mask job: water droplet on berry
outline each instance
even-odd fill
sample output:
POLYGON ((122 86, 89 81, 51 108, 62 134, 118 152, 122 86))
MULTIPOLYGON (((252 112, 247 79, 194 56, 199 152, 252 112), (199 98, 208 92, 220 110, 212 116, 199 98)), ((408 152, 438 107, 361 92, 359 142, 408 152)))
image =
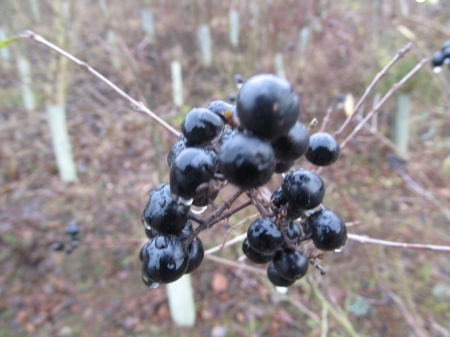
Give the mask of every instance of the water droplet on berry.
POLYGON ((276 289, 278 293, 283 294, 287 294, 288 290, 288 288, 286 287, 282 287, 276 286, 276 289))
POLYGON ((343 251, 345 247, 345 244, 343 245, 339 248, 335 249, 335 252, 339 253, 343 251))
POLYGON ((146 275, 142 274, 142 279, 143 281, 149 288, 154 289, 158 288, 160 285, 160 283, 156 282, 153 281, 149 279, 146 275))
POLYGON ((192 205, 190 209, 194 214, 200 214, 204 212, 207 208, 207 206, 196 206, 192 205))
POLYGON ((183 205, 187 206, 191 206, 194 200, 193 198, 186 199, 180 196, 178 196, 177 199, 177 203, 183 205))
POLYGON ((437 66, 433 68, 433 72, 436 73, 440 73, 442 71, 442 67, 441 66, 437 66))
POLYGON ((445 60, 444 58, 444 64, 450 64, 450 58, 446 58, 445 60))
POLYGON ((243 86, 243 83, 237 83, 236 85, 238 90, 239 89, 243 86))
POLYGON ((286 175, 286 174, 287 173, 283 173, 281 174, 284 179, 286 175))

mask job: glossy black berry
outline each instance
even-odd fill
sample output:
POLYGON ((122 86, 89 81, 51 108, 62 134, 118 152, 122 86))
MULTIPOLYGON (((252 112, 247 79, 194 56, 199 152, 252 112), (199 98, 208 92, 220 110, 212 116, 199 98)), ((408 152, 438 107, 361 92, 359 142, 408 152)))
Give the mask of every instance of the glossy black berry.
POLYGON ((270 254, 276 251, 283 244, 284 240, 283 234, 274 221, 269 218, 262 217, 254 221, 249 227, 247 233, 247 239, 250 246, 253 250, 261 254, 270 254))
POLYGON ((219 156, 219 170, 228 180, 231 183, 245 189, 262 186, 269 181, 274 171, 275 161, 273 150, 269 143, 252 136, 238 134, 224 143, 219 156))
POLYGON ((209 142, 221 133, 224 126, 222 118, 210 110, 205 108, 194 108, 187 113, 181 125, 181 130, 187 141, 187 145, 192 146, 205 144, 209 142))
POLYGON ((150 240, 149 244, 145 246, 147 251, 144 254, 142 269, 143 274, 155 282, 162 283, 169 283, 175 281, 183 275, 187 269, 188 265, 188 253, 183 243, 174 235, 160 235, 150 240))
POLYGON ((210 152, 206 150, 198 148, 186 148, 185 150, 181 151, 173 162, 170 172, 170 185, 171 193, 178 197, 181 197, 185 199, 193 199, 201 197, 207 194, 207 191, 197 192, 197 188, 202 184, 207 183, 214 177, 216 165, 215 156, 210 152))
POLYGON ((332 250, 340 249, 345 245, 347 238, 347 230, 344 222, 335 212, 328 210, 320 210, 315 212, 308 218, 307 222, 312 232, 312 239, 315 246, 318 249, 327 251, 332 250))
POLYGON ((308 161, 315 165, 320 166, 327 166, 332 164, 337 161, 340 156, 340 146, 336 139, 332 135, 328 133, 323 132, 319 132, 311 135, 308 149, 305 155, 308 161))
POLYGON ((173 199, 169 184, 161 184, 152 192, 150 194, 148 202, 142 214, 142 220, 145 227, 148 227, 159 233, 170 234, 176 234, 182 231, 187 221, 187 217, 190 209, 190 207, 182 204, 177 203, 177 201, 173 199))
POLYGON ((271 283, 279 287, 287 287, 291 285, 296 281, 294 280, 289 280, 281 276, 276 269, 273 264, 273 262, 272 262, 268 265, 267 272, 267 276, 271 283))
POLYGON ((304 276, 308 269, 309 264, 308 259, 299 253, 299 252, 288 249, 279 249, 276 253, 273 261, 273 265, 279 274, 282 278, 294 281, 304 276))
POLYGON ((242 84, 244 80, 242 75, 240 74, 235 74, 233 77, 233 79, 236 84, 237 85, 238 85, 242 84))
POLYGON ((252 132, 256 135, 267 139, 274 140, 282 136, 287 134, 297 121, 300 111, 300 99, 287 80, 271 74, 264 74, 254 76, 247 80, 238 93, 237 104, 237 110, 239 119, 242 127, 252 132))
POLYGON ((250 247, 250 245, 247 238, 243 242, 242 246, 242 250, 246 257, 252 262, 258 264, 264 264, 270 262, 273 258, 275 254, 276 253, 264 254, 259 253, 250 247))
POLYGON ((300 226, 295 223, 290 221, 283 227, 283 230, 288 238, 291 240, 295 240, 302 236, 302 232, 300 226))
POLYGON ((276 190, 275 190, 270 199, 270 200, 274 205, 275 206, 279 208, 287 203, 288 201, 284 195, 283 194, 281 186, 276 190))
POLYGON ((71 221, 68 225, 65 231, 66 234, 71 235, 77 235, 79 233, 79 229, 78 224, 76 221, 71 221))
POLYGON ((278 160, 275 165, 275 169, 274 172, 279 174, 288 172, 293 166, 294 166, 295 162, 294 160, 287 161, 283 160, 278 160))
POLYGON ((229 119, 226 117, 230 115, 228 114, 232 114, 233 105, 221 100, 215 100, 217 101, 213 101, 208 104, 207 108, 222 118, 225 123, 229 119))
POLYGON ((158 233, 154 230, 152 228, 146 227, 148 226, 144 220, 145 219, 142 219, 145 231, 145 233, 148 239, 150 239, 156 236, 157 236, 158 233))
POLYGON ((142 262, 144 259, 146 253, 147 255, 147 247, 146 247, 149 243, 149 241, 144 244, 144 245, 141 249, 139 255, 139 260, 142 262))
POLYGON ((234 104, 236 101, 236 95, 235 93, 231 93, 228 95, 228 99, 231 104, 234 104))
POLYGON ((169 168, 171 167, 173 162, 178 154, 187 147, 185 138, 184 136, 178 140, 174 145, 169 153, 167 157, 167 161, 169 168))
POLYGON ((304 155, 308 149, 310 138, 308 131, 303 124, 297 121, 294 126, 290 129, 288 133, 272 142, 272 146, 274 150, 275 156, 278 159, 289 161, 297 159, 304 155))
POLYGON ((196 269, 200 266, 203 260, 204 254, 204 250, 202 242, 198 237, 195 237, 195 238, 192 243, 188 246, 187 251, 188 249, 188 257, 189 261, 188 263, 188 267, 185 273, 187 274, 190 273, 196 269))
POLYGON ((431 61, 433 67, 441 67, 443 64, 445 59, 444 54, 442 51, 438 51, 433 54, 431 61))
POLYGON ((323 181, 318 175, 311 171, 303 169, 297 169, 299 170, 294 170, 287 173, 282 182, 282 187, 283 195, 287 198, 290 203, 303 210, 315 208, 321 204, 325 193, 325 189, 323 181))

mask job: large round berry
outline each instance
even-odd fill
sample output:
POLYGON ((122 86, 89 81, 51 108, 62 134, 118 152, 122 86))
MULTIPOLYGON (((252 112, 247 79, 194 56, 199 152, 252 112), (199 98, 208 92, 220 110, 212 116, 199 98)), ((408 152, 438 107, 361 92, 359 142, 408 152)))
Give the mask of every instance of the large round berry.
POLYGON ((309 264, 308 259, 299 253, 299 252, 288 249, 279 249, 276 254, 273 260, 273 264, 280 276, 286 279, 294 281, 304 276, 308 269, 309 264))
POLYGON ((281 276, 276 269, 273 264, 273 262, 272 262, 268 265, 267 272, 267 276, 271 283, 279 287, 287 287, 291 285, 296 281, 294 280, 289 280, 281 276))
POLYGON ((247 239, 249 244, 252 249, 259 253, 264 254, 270 254, 276 251, 283 244, 284 240, 283 234, 274 221, 269 218, 262 217, 254 221, 249 227, 247 233, 247 239))
POLYGON ((325 193, 325 189, 323 181, 318 175, 311 171, 303 169, 290 171, 284 178, 282 184, 282 190, 284 195, 292 205, 294 205, 302 209, 311 209, 319 206, 322 202, 325 193))
POLYGON ((150 240, 149 244, 145 246, 147 251, 144 254, 142 270, 143 274, 155 282, 162 283, 170 283, 180 278, 185 272, 188 266, 188 253, 185 247, 175 235, 160 235, 150 240))
POLYGON ((275 156, 278 159, 288 161, 297 159, 304 155, 308 148, 309 144, 309 139, 310 137, 308 131, 303 124, 297 121, 287 134, 279 138, 272 142, 272 146, 274 150, 275 156))
POLYGON ((268 182, 274 172, 275 160, 273 150, 269 143, 252 136, 238 134, 224 143, 219 154, 219 170, 231 183, 245 189, 261 186, 268 182))
POLYGON ((224 126, 222 118, 208 109, 204 108, 194 108, 187 113, 181 125, 182 134, 186 137, 188 146, 201 145, 209 142, 220 134, 224 126))
POLYGON ((250 261, 257 264, 264 264, 270 262, 273 258, 275 254, 273 253, 267 254, 263 254, 259 253, 253 249, 251 247, 248 241, 248 239, 243 240, 242 248, 243 252, 250 261))
POLYGON ((188 267, 185 273, 187 274, 190 273, 196 269, 200 266, 203 260, 204 254, 204 250, 202 242, 198 237, 195 237, 192 243, 188 246, 187 251, 188 249, 188 257, 189 261, 188 263, 188 267))
POLYGON ((170 172, 170 185, 171 193, 179 197, 186 199, 193 199, 201 197, 207 193, 207 191, 197 192, 197 188, 202 184, 207 183, 214 177, 216 164, 214 157, 209 151, 199 148, 186 148, 178 154, 172 165, 170 172))
POLYGON ((142 220, 145 227, 149 227, 159 233, 170 234, 177 234, 183 229, 187 221, 187 217, 190 209, 190 207, 185 205, 179 204, 172 198, 170 187, 168 184, 161 184, 152 192, 150 194, 149 200, 142 214, 142 220))
POLYGON ((280 77, 270 74, 263 74, 254 76, 247 80, 238 93, 237 104, 237 111, 241 126, 258 136, 272 140, 276 139, 288 133, 298 119, 300 111, 300 100, 288 81, 280 77))
POLYGON ((332 164, 337 161, 340 156, 340 146, 336 139, 332 135, 328 133, 323 132, 319 132, 311 135, 308 149, 305 155, 308 161, 315 165, 320 166, 327 166, 332 164))
POLYGON ((178 154, 187 147, 186 143, 186 139, 183 135, 174 145, 169 153, 167 157, 167 161, 169 168, 171 167, 173 162, 178 154))
POLYGON ((328 210, 320 210, 310 215, 307 221, 308 226, 312 232, 312 239, 315 246, 318 249, 327 251, 332 250, 340 249, 345 245, 347 238, 347 230, 344 222, 335 212, 328 210))

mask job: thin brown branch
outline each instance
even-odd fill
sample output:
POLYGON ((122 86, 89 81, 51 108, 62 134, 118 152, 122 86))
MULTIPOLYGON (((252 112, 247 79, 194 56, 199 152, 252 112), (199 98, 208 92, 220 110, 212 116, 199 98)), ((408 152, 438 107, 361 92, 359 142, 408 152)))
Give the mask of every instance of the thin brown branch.
POLYGON ((215 256, 216 255, 205 255, 204 257, 215 262, 235 268, 239 269, 243 269, 254 273, 266 276, 266 270, 259 268, 254 267, 241 263, 230 260, 215 256))
POLYGON ((334 107, 329 107, 327 110, 326 114, 323 120, 320 130, 320 132, 324 132, 325 129, 328 123, 330 117, 334 109, 332 108, 334 107))
POLYGON ((374 88, 379 81, 387 72, 399 59, 403 57, 405 53, 411 49, 412 43, 410 42, 397 52, 397 53, 393 58, 376 76, 370 85, 367 87, 365 92, 354 108, 352 113, 346 120, 341 127, 334 135, 337 136, 341 134, 346 127, 351 121, 354 117, 370 93, 374 88))
POLYGON ((137 101, 127 94, 113 83, 85 62, 80 60, 64 50, 53 44, 48 41, 41 36, 31 31, 27 30, 23 34, 19 35, 24 38, 28 38, 51 49, 52 50, 67 58, 92 74, 102 81, 115 91, 122 97, 130 102, 132 107, 136 110, 146 114, 156 122, 166 129, 174 134, 174 135, 179 136, 180 132, 175 129, 149 109, 145 105, 143 102, 137 101))
POLYGON ((346 146, 349 141, 362 129, 363 125, 367 123, 372 117, 376 113, 377 113, 384 103, 398 90, 403 86, 406 81, 407 81, 419 70, 429 61, 425 58, 418 63, 410 72, 397 83, 392 86, 390 90, 386 93, 380 101, 361 121, 340 145, 341 149, 346 146))

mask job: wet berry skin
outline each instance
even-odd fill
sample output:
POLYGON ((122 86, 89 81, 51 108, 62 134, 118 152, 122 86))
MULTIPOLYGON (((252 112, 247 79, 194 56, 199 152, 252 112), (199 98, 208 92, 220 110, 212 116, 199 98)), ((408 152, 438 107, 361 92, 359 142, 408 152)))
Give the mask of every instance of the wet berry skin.
POLYGON ((149 200, 142 214, 142 220, 145 227, 149 227, 158 233, 171 234, 176 234, 182 231, 185 226, 190 207, 177 203, 172 197, 170 187, 168 184, 160 184, 154 191, 150 193, 149 200))
POLYGON ((184 136, 182 136, 173 146, 167 157, 167 161, 169 168, 171 167, 173 162, 178 154, 187 147, 186 142, 186 140, 184 136))
POLYGON ((280 276, 285 279, 294 281, 304 276, 308 269, 309 264, 308 259, 299 253, 299 252, 288 249, 279 249, 276 253, 273 261, 273 265, 277 271, 280 276))
POLYGON ((270 262, 273 258, 275 254, 274 253, 266 254, 262 254, 257 252, 253 249, 251 247, 249 243, 248 244, 248 239, 243 240, 242 249, 243 252, 250 261, 257 264, 264 264, 270 262))
POLYGON ((204 183, 209 183, 215 173, 216 162, 214 156, 209 151, 199 148, 186 148, 178 154, 172 165, 170 172, 170 185, 171 193, 185 199, 198 198, 203 196, 208 192, 197 192, 197 188, 204 183))
POLYGON ((308 161, 315 165, 320 166, 327 166, 332 164, 337 161, 340 156, 340 148, 339 144, 335 138, 331 134, 323 132, 319 132, 311 135, 308 149, 305 155, 308 161))
POLYGON ((275 206, 279 208, 287 203, 289 201, 284 197, 281 186, 275 190, 270 199, 270 200, 274 205, 275 206))
POLYGON ((274 266, 274 265, 272 261, 268 266, 267 271, 267 276, 271 283, 279 287, 287 287, 291 285, 296 281, 294 280, 289 280, 282 277, 278 272, 274 266))
POLYGON ((144 253, 142 269, 143 274, 155 282, 162 283, 170 283, 180 278, 185 272, 188 266, 188 252, 182 242, 174 235, 160 235, 150 240, 151 241, 145 246, 146 250, 144 253))
POLYGON ((185 272, 186 274, 190 273, 196 269, 200 266, 203 260, 204 254, 204 250, 202 242, 198 237, 195 237, 195 238, 192 243, 188 246, 187 251, 188 249, 188 260, 189 260, 187 269, 185 272))
POLYGON ((285 227, 284 225, 283 229, 287 237, 291 240, 295 240, 300 237, 301 237, 302 233, 300 226, 295 223, 291 222, 289 222, 285 227))
POLYGON ((181 130, 187 141, 187 145, 190 146, 201 145, 209 142, 222 132, 224 125, 224 123, 221 117, 208 109, 204 108, 194 108, 187 113, 181 125, 181 130))
POLYGON ((252 77, 246 81, 238 93, 237 102, 237 112, 242 127, 252 132, 256 135, 263 138, 274 140, 288 133, 298 119, 300 111, 300 100, 290 84, 287 80, 271 74, 260 74, 252 77))
POLYGON ((283 194, 288 200, 292 206, 294 205, 305 210, 315 208, 321 204, 325 193, 325 189, 323 181, 318 175, 311 171, 303 169, 297 169, 299 170, 294 170, 287 173, 282 182, 282 188, 283 194))
POLYGON ((312 232, 312 239, 316 248, 322 250, 327 251, 339 249, 346 244, 347 236, 347 230, 344 222, 335 212, 328 210, 320 210, 315 212, 308 218, 307 223, 312 232))
POLYGON ((272 142, 272 146, 274 150, 275 156, 277 158, 285 161, 289 161, 297 159, 304 155, 308 149, 310 138, 308 131, 303 124, 297 121, 294 126, 290 129, 288 133, 272 142))
POLYGON ((230 183, 245 189, 262 186, 269 181, 274 171, 275 161, 273 150, 269 143, 252 136, 238 134, 225 142, 221 149, 219 156, 219 171, 227 178, 230 183))
POLYGON ((269 218, 262 217, 254 221, 249 227, 247 233, 247 239, 250 246, 253 250, 261 254, 269 254, 273 253, 283 244, 284 240, 283 234, 276 224, 269 218))

